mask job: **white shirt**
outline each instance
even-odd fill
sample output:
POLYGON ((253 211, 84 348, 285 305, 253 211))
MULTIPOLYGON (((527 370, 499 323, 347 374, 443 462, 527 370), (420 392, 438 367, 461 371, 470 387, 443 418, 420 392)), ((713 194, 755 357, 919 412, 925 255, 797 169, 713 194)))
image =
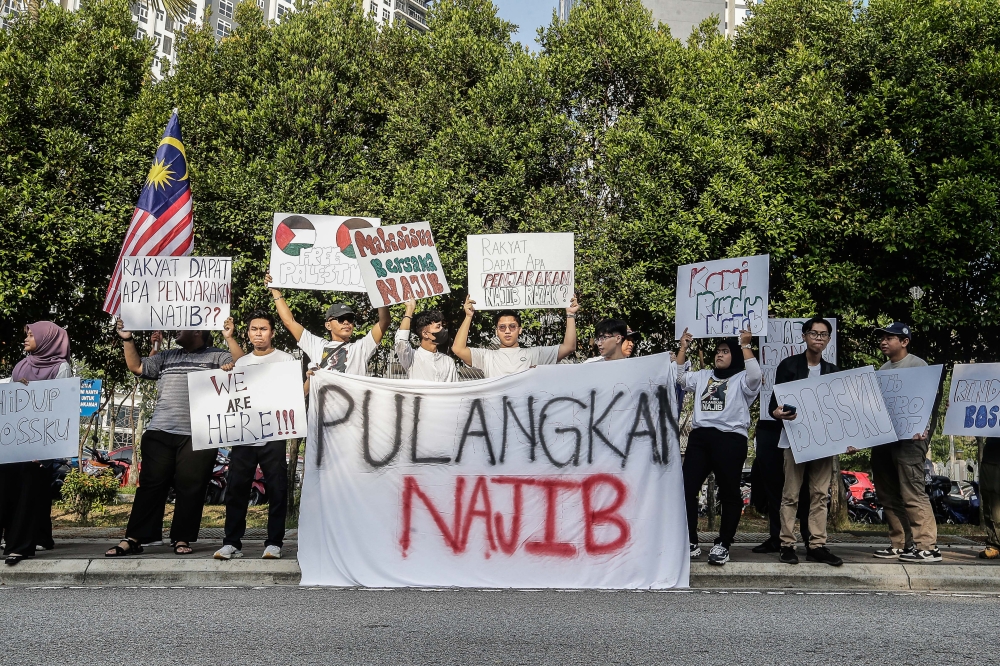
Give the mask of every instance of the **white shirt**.
POLYGON ((410 330, 397 330, 395 337, 395 350, 400 363, 410 379, 440 382, 458 382, 458 375, 456 364, 450 356, 439 352, 431 352, 421 347, 412 347, 409 340, 410 330))
POLYGON ((318 337, 304 329, 298 345, 308 357, 311 363, 309 369, 321 369, 341 372, 353 375, 367 375, 367 366, 370 358, 378 346, 370 332, 362 338, 354 342, 341 343, 318 337))
POLYGON ((694 413, 692 421, 692 428, 713 428, 725 432, 735 432, 747 436, 750 423, 750 408, 760 391, 762 375, 758 362, 754 359, 746 359, 746 369, 726 379, 716 379, 713 369, 706 369, 691 373, 684 368, 679 371, 677 381, 686 391, 695 391, 694 413))
MULTIPOLYGON (((52 379, 64 379, 73 377, 72 367, 68 362, 64 362, 59 365, 56 376, 52 379)), ((0 379, 0 383, 10 383, 12 380, 11 376, 6 378, 0 379)))
POLYGON ((256 355, 252 351, 236 360, 234 364, 236 367, 290 361, 296 360, 291 354, 277 349, 272 349, 272 351, 264 355, 256 355))
POLYGON ((482 369, 486 378, 499 377, 519 372, 528 369, 533 366, 558 363, 558 346, 545 346, 524 348, 520 347, 493 349, 471 348, 472 367, 482 369))
MULTIPOLYGON (((784 426, 782 428, 779 439, 778 447, 782 449, 786 449, 790 448, 790 440, 789 442, 784 426)), ((808 366, 808 378, 819 377, 821 374, 821 364, 813 366, 808 366)), ((781 408, 782 404, 777 406, 781 408)))

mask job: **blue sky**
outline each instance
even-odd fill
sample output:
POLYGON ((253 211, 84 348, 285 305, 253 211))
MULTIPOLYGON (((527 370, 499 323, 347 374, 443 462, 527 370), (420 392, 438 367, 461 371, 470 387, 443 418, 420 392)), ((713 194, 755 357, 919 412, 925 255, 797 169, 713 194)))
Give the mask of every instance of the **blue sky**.
POLYGON ((492 0, 498 9, 498 13, 502 18, 519 25, 519 31, 514 35, 514 39, 527 46, 532 50, 537 50, 538 46, 535 41, 537 28, 543 25, 547 26, 551 21, 553 10, 558 7, 558 0, 492 0))

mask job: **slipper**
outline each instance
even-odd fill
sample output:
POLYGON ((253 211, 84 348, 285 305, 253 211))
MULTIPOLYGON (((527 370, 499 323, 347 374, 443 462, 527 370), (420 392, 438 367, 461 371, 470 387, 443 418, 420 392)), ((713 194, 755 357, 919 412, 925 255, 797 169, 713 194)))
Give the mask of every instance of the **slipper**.
POLYGON ((131 555, 137 555, 143 553, 143 547, 136 541, 130 538, 126 538, 105 553, 105 557, 119 557, 131 555), (129 547, 126 549, 121 547, 120 543, 126 543, 129 547))

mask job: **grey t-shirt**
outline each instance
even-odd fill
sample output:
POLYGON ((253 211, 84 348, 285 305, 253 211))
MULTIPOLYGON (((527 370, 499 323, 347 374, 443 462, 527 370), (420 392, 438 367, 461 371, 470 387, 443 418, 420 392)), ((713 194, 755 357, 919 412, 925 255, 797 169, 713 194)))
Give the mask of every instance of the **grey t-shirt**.
POLYGON ((472 367, 483 369, 485 378, 500 377, 526 370, 533 366, 541 365, 554 364, 558 362, 558 346, 523 347, 501 348, 495 350, 478 348, 471 348, 472 367))
POLYGON ((142 358, 142 378, 157 380, 157 396, 153 415, 148 425, 148 429, 183 435, 191 435, 189 399, 187 373, 215 369, 232 362, 232 357, 229 351, 207 346, 189 353, 183 349, 170 349, 149 357, 142 358))
POLYGON ((917 367, 924 367, 928 365, 923 359, 912 354, 908 354, 898 362, 888 361, 881 366, 879 370, 888 370, 917 367))

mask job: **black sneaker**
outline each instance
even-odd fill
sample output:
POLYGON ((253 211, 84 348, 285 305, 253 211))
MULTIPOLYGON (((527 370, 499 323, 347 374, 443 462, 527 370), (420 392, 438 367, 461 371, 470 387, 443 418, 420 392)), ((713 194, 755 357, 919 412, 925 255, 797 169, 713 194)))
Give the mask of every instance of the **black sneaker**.
POLYGON ((799 562, 794 546, 781 546, 780 551, 779 559, 782 563, 793 564, 798 564, 799 562))
POLYGON ((881 559, 899 559, 901 555, 907 551, 907 549, 903 549, 893 548, 892 546, 874 551, 873 557, 881 559))
POLYGON ((908 562, 931 563, 943 561, 939 549, 935 548, 932 550, 915 550, 906 552, 900 555, 900 561, 908 562))
POLYGON ((691 543, 690 546, 690 558, 693 559, 698 558, 702 553, 702 552, 698 544, 691 543))
POLYGON ((775 553, 780 551, 780 545, 776 542, 769 539, 759 545, 754 547, 752 550, 753 553, 763 554, 770 553, 775 553))
POLYGON ((721 566, 730 560, 729 549, 721 544, 715 544, 710 551, 708 558, 708 564, 721 566))
POLYGON ((843 560, 835 555, 825 546, 814 548, 807 548, 807 553, 806 557, 807 561, 811 561, 828 564, 835 567, 839 567, 843 564, 843 560))

